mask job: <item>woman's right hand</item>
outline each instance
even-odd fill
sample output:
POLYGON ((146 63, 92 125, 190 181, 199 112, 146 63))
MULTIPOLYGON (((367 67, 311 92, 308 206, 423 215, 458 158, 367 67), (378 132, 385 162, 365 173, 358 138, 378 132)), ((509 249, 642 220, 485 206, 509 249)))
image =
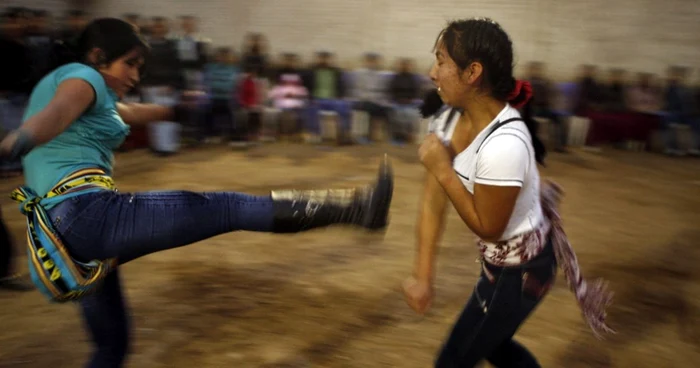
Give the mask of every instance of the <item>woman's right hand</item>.
POLYGON ((425 314, 430 308, 432 304, 434 293, 432 282, 421 281, 414 277, 410 277, 404 281, 402 287, 407 304, 416 312, 420 314, 425 314))

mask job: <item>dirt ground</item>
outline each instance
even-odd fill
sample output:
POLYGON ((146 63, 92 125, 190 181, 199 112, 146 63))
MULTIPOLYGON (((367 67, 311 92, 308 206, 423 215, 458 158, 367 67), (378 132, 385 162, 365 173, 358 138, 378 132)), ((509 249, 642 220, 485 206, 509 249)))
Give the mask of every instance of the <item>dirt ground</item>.
MULTIPOLYGON (((397 175, 390 227, 384 237, 343 229, 326 229, 292 236, 246 233, 229 233, 194 245, 149 256, 123 266, 122 272, 132 313, 134 344, 128 367, 429 367, 450 327, 471 292, 479 270, 473 236, 452 210, 440 254, 436 302, 427 317, 416 316, 407 308, 399 292, 399 284, 410 273, 414 251, 414 225, 423 172, 413 147, 348 147, 329 149, 300 145, 274 144, 239 153, 223 148, 201 148, 163 159, 141 151, 117 155, 116 178, 122 192, 158 189, 229 190, 263 193, 274 188, 302 188, 357 185, 372 181, 381 153, 389 152, 397 175)), ((617 294, 608 318, 619 333, 602 342, 595 339, 585 325, 561 274, 554 289, 516 336, 535 353, 544 367, 700 367, 700 160, 667 158, 658 155, 607 150, 601 154, 579 152, 552 155, 542 175, 556 179, 568 193, 562 208, 566 227, 587 277, 606 277, 617 294)), ((18 294, 0 291, 0 367, 81 367, 91 351, 75 305, 49 305, 38 292, 18 294)), ((4 217, 18 239, 23 239, 23 219, 9 198, 0 199, 4 217)), ((1 181, 1 191, 7 194, 20 179, 1 181)), ((17 264, 26 270, 24 255, 17 264)))

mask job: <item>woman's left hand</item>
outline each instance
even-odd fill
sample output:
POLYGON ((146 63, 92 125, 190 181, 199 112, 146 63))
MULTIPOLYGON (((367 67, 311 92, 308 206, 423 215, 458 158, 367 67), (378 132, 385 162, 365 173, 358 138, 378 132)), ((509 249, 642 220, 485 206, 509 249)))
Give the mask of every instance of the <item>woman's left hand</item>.
POLYGON ((429 134, 421 144, 418 151, 420 160, 427 170, 437 177, 439 177, 441 173, 452 169, 452 162, 453 158, 449 150, 435 134, 429 134))

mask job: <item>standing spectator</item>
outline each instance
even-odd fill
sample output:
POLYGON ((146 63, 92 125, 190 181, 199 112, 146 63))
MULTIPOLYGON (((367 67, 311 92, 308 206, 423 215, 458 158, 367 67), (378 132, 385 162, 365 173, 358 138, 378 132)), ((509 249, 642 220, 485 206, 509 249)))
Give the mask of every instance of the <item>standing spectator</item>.
POLYGON ((267 44, 265 37, 261 34, 256 33, 248 35, 245 48, 242 57, 242 68, 249 70, 255 69, 256 74, 261 78, 273 77, 269 73, 268 67, 267 44))
POLYGON ((578 84, 578 94, 574 109, 574 113, 578 116, 586 116, 589 112, 594 111, 601 110, 602 108, 603 92, 596 80, 596 67, 591 65, 585 65, 583 68, 583 72, 578 84))
POLYGON ((164 99, 174 99, 177 91, 184 87, 183 75, 181 62, 178 57, 176 45, 174 41, 167 38, 169 30, 168 20, 163 17, 155 17, 152 19, 153 25, 152 30, 153 32, 150 43, 151 51, 145 64, 145 75, 144 79, 141 83, 144 101, 148 102, 155 103, 164 99))
POLYGON ((210 115, 207 120, 208 136, 213 137, 221 133, 216 130, 218 126, 217 122, 219 118, 225 119, 226 134, 231 138, 233 134, 235 103, 234 94, 240 72, 235 59, 235 55, 231 48, 224 47, 217 49, 216 56, 213 62, 208 63, 205 67, 205 82, 210 97, 211 107, 210 115))
POLYGON ((640 113, 651 114, 657 114, 661 109, 661 100, 660 91, 653 85, 651 73, 639 73, 637 83, 629 87, 629 88, 626 92, 626 105, 629 110, 640 113))
POLYGON ((417 126, 420 119, 420 114, 418 106, 421 90, 421 86, 418 77, 413 71, 412 61, 409 59, 402 59, 399 63, 398 73, 392 78, 389 87, 389 93, 393 107, 393 111, 391 121, 391 130, 394 141, 400 143, 408 142, 412 141, 417 130, 417 126))
POLYGON ((665 93, 665 113, 663 118, 665 141, 665 152, 670 155, 681 155, 685 153, 680 150, 677 142, 676 133, 671 124, 679 124, 689 126, 691 130, 692 140, 692 146, 688 153, 692 155, 696 155, 700 154, 699 140, 700 134, 700 122, 698 116, 698 108, 695 104, 695 98, 693 92, 686 84, 688 69, 681 67, 670 67, 668 74, 668 86, 665 93))
MULTIPOLYGON (((391 109, 388 101, 386 72, 381 69, 381 55, 374 53, 367 53, 364 58, 364 66, 355 72, 354 81, 353 96, 355 101, 353 108, 359 111, 363 111, 369 114, 371 120, 381 119, 388 120, 391 109)), ((368 129, 371 133, 372 128, 368 129)))
POLYGON ((202 73, 204 66, 207 62, 207 48, 210 41, 198 35, 198 26, 197 19, 193 16, 187 15, 181 17, 181 22, 182 34, 177 40, 177 46, 179 59, 182 64, 185 77, 185 84, 187 89, 196 90, 201 89, 202 77, 202 73))
POLYGON ((566 152, 567 136, 568 133, 565 125, 563 117, 555 113, 552 108, 552 103, 553 93, 550 81, 545 77, 544 66, 541 62, 532 62, 528 67, 528 74, 527 79, 531 84, 533 91, 533 99, 523 108, 523 115, 527 118, 533 118, 540 117, 549 120, 553 129, 550 138, 554 144, 554 149, 559 152, 566 152))
POLYGON ((605 109, 610 112, 622 112, 626 111, 625 101, 624 97, 626 88, 625 79, 625 74, 624 70, 617 68, 610 70, 610 76, 608 84, 603 89, 603 101, 605 105, 605 109))

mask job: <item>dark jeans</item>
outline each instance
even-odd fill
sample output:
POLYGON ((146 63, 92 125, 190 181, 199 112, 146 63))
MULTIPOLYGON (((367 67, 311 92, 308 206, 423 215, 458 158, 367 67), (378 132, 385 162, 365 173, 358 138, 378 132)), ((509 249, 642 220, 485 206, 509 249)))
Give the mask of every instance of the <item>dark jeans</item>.
MULTIPOLYGON (((69 198, 49 211, 49 216, 71 255, 79 261, 117 257, 121 264, 149 254, 190 244, 221 234, 238 230, 251 231, 271 231, 273 223, 273 203, 270 196, 254 196, 232 192, 199 193, 180 191, 136 193, 120 193, 106 191, 69 198)), ((88 367, 122 367, 129 348, 128 314, 120 285, 118 270, 107 277, 99 291, 82 299, 80 303, 84 320, 92 336, 96 349, 88 367)))
POLYGON ((445 344, 436 362, 434 367, 447 368, 463 368, 472 367, 484 359, 497 367, 539 367, 537 361, 527 349, 516 342, 513 337, 519 327, 535 308, 546 294, 554 280, 556 272, 556 264, 551 241, 539 256, 522 266, 501 267, 486 265, 493 278, 491 279, 482 271, 474 291, 445 344))
POLYGON ((306 109, 306 130, 312 133, 319 134, 321 130, 319 113, 322 111, 333 111, 337 113, 339 117, 339 132, 346 133, 350 131, 352 107, 350 102, 339 99, 315 99, 309 103, 306 109))
POLYGON ((388 119, 391 109, 389 106, 382 105, 371 101, 359 101, 354 104, 353 109, 366 112, 370 115, 371 118, 381 118, 388 119))
POLYGON ((551 120, 549 140, 553 140, 553 145, 556 150, 564 149, 567 145, 568 137, 568 130, 567 130, 564 117, 547 108, 543 108, 533 107, 533 113, 534 117, 539 117, 551 120))
POLYGON ((209 137, 214 137, 224 135, 231 137, 234 135, 235 118, 234 107, 230 101, 226 99, 211 99, 211 109, 206 120, 206 135, 209 137))
POLYGON ((700 118, 687 114, 672 112, 664 112, 660 114, 662 118, 662 125, 665 147, 666 150, 675 150, 679 149, 676 132, 671 128, 671 124, 678 124, 690 126, 691 142, 691 149, 700 149, 700 118))

